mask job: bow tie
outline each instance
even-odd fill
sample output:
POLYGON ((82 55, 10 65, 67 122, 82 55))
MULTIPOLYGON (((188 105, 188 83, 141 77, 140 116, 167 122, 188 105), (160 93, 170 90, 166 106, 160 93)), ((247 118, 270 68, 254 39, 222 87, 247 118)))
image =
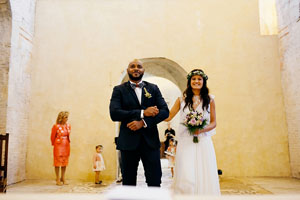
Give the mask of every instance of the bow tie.
POLYGON ((146 83, 142 82, 138 84, 132 83, 130 83, 131 88, 134 89, 137 87, 142 88, 145 84, 146 83))

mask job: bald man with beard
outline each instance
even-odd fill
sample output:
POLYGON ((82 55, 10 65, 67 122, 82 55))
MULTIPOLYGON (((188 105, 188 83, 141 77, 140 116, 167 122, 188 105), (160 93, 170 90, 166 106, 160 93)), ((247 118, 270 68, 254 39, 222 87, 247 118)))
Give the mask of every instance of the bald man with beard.
POLYGON ((160 187, 162 173, 160 159, 160 143, 157 124, 169 117, 169 111, 166 103, 157 85, 147 82, 142 80, 145 70, 141 61, 139 60, 135 60, 129 63, 127 70, 129 81, 114 87, 110 103, 110 115, 112 120, 121 122, 120 131, 117 143, 117 149, 121 151, 123 185, 131 185, 135 186, 137 181, 137 173, 139 161, 142 160, 145 172, 146 182, 148 186, 155 186, 160 187))

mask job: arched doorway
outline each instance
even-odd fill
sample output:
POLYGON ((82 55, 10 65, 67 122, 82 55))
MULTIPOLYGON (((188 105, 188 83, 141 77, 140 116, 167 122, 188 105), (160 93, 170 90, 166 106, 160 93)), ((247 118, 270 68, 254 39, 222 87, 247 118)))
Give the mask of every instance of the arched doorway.
MULTIPOLYGON (((182 91, 185 89, 186 85, 186 75, 187 73, 180 65, 173 61, 169 59, 162 57, 159 57, 155 58, 142 58, 138 60, 141 60, 145 69, 145 75, 149 74, 153 76, 161 77, 169 80, 179 87, 178 88, 182 91)), ((121 83, 128 81, 128 77, 125 69, 121 77, 121 83)))

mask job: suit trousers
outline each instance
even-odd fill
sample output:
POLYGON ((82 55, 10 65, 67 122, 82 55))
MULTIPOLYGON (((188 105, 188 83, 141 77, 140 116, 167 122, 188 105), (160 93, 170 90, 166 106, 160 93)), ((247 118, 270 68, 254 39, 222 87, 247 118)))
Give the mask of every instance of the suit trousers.
POLYGON ((137 182, 137 172, 140 159, 142 161, 145 172, 146 182, 148 186, 155 186, 160 187, 162 174, 160 158, 160 149, 153 149, 148 146, 144 138, 142 136, 140 142, 140 143, 137 149, 135 150, 127 151, 129 150, 121 150, 122 169, 123 185, 128 185, 135 186, 137 182))

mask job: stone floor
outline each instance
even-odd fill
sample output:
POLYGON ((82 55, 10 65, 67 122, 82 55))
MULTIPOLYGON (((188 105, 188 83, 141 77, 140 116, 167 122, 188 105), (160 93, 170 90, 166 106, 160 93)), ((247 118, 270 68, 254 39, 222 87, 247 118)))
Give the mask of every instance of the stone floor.
MULTIPOLYGON (((221 191, 223 195, 252 195, 259 194, 292 195, 300 195, 300 180, 291 178, 280 178, 262 177, 258 178, 246 177, 248 178, 227 177, 225 178, 221 177, 220 179, 221 191)), ((116 187, 120 186, 114 182, 105 182, 101 185, 96 185, 92 182, 85 182, 75 181, 69 180, 69 185, 60 186, 56 186, 54 180, 26 180, 26 181, 8 186, 7 193, 76 193, 102 193, 116 187)), ((166 159, 162 159, 162 169, 163 173, 162 182, 162 188, 170 188, 172 184, 173 180, 171 177, 171 173, 167 166, 168 164, 166 159)), ((143 168, 141 163, 139 167, 138 178, 138 186, 147 187, 145 183, 143 172, 143 168)))

